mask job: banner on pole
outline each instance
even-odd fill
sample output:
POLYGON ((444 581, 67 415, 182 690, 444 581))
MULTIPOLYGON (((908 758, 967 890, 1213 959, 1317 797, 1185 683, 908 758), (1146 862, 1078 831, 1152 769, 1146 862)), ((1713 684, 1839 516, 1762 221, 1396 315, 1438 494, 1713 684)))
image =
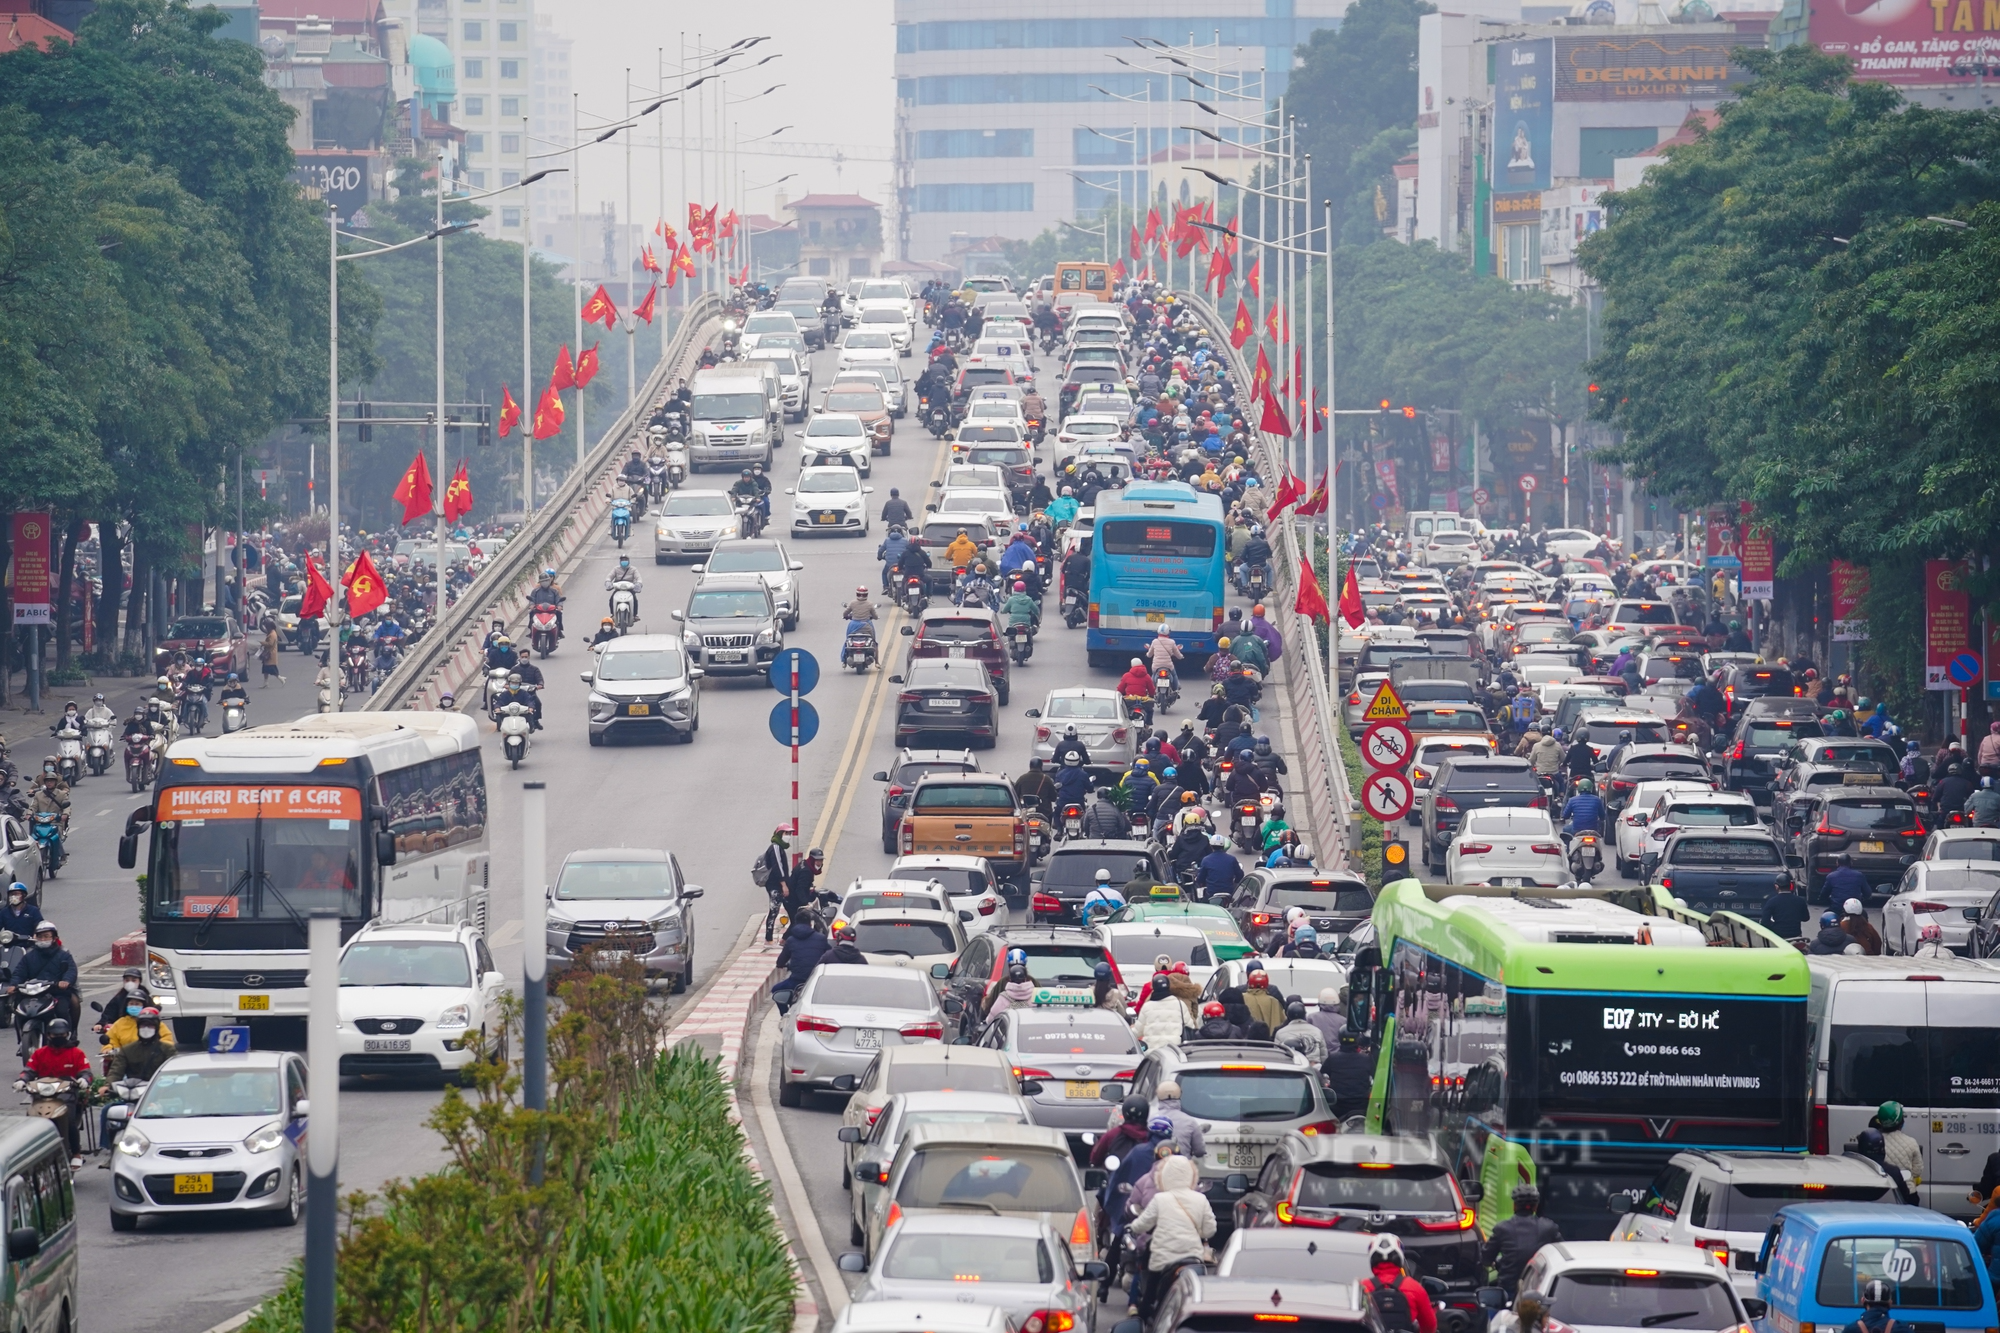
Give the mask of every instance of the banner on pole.
POLYGON ((1860 642, 1869 639, 1868 623, 1862 611, 1869 592, 1869 569, 1865 567, 1835 559, 1831 564, 1832 642, 1860 642))
POLYGON ((50 516, 47 512, 16 512, 12 517, 13 585, 13 624, 18 625, 48 625, 52 622, 50 516))
POLYGON ((1931 560, 1925 562, 1925 689, 1930 690, 1956 690, 1962 687, 1948 677, 1947 670, 1953 657, 1972 648, 1969 593, 1964 589, 1968 568, 1963 561, 1931 560))
POLYGON ((1740 541, 1740 589, 1742 598, 1768 600, 1774 598, 1774 568, 1775 564, 1774 541, 1768 528, 1745 528, 1740 541))

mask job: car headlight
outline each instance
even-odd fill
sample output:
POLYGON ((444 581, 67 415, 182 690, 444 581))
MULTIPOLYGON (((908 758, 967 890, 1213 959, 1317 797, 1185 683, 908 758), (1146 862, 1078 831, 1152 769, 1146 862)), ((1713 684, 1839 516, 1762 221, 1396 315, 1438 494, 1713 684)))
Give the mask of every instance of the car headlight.
POLYGON ((757 642, 762 645, 776 645, 779 641, 779 631, 774 627, 767 627, 758 633, 757 642))
POLYGON ((171 966, 164 958, 155 953, 148 953, 148 969, 150 989, 155 992, 176 990, 176 984, 171 966))
POLYGON ((469 1026, 469 1006, 463 1003, 446 1008, 439 1016, 434 1025, 440 1029, 457 1030, 469 1026))
POLYGON ((274 1122, 257 1130, 243 1140, 245 1149, 253 1153, 263 1153, 272 1151, 280 1147, 287 1140, 282 1122, 274 1122))
POLYGON ((607 697, 593 691, 588 696, 588 702, 594 706, 606 706, 611 705, 614 701, 607 697))
POLYGON ((142 1156, 151 1150, 152 1143, 139 1129, 127 1127, 120 1135, 116 1143, 116 1150, 123 1154, 135 1157, 142 1156))
POLYGON ((688 631, 683 635, 685 645, 694 649, 700 649, 703 645, 702 637, 698 632, 688 631))

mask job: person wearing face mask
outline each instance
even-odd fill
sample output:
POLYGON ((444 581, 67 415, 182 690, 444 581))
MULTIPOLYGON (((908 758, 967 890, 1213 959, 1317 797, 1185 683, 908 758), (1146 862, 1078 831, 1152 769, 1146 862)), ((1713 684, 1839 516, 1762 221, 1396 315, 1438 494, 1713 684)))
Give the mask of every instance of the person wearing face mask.
MULTIPOLYGON (((110 1048, 104 1057, 104 1078, 111 1082, 127 1079, 149 1081, 159 1069, 176 1051, 171 1030, 161 1019, 156 1008, 146 1007, 132 1020, 133 1028, 132 1039, 110 1048)), ((107 1105, 101 1113, 99 1142, 106 1143, 110 1141, 107 1105)))
MULTIPOLYGON (((77 1046, 72 1024, 63 1019, 52 1019, 45 1029, 46 1043, 29 1055, 18 1089, 27 1078, 51 1078, 68 1079, 87 1078, 90 1073, 89 1059, 77 1046)), ((77 1103, 72 1100, 69 1111, 56 1122, 71 1153, 72 1169, 82 1167, 78 1143, 79 1129, 77 1103)))
MULTIPOLYGON (((101 1021, 95 1026, 107 1049, 114 1050, 135 1041, 140 1020, 148 1010, 157 1017, 157 1001, 143 985, 138 968, 127 969, 120 990, 103 1005, 101 1021)), ((164 1038, 165 1045, 170 1049, 176 1044, 170 1029, 164 1038)))
POLYGON ((10 994, 19 984, 43 979, 53 983, 56 997, 56 1013, 75 1027, 77 1001, 75 990, 78 972, 74 957, 61 946, 58 933, 52 922, 45 919, 35 926, 32 948, 28 949, 14 971, 9 988, 10 994))
POLYGON ((17 880, 9 886, 4 905, 0 905, 0 931, 12 932, 16 937, 16 942, 24 946, 28 944, 42 919, 39 907, 29 898, 27 886, 17 880))

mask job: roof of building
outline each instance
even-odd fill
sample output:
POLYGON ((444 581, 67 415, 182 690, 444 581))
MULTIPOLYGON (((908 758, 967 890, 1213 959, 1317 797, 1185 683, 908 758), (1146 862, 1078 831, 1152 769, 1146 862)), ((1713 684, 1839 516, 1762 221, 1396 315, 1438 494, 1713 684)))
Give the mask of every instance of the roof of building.
POLYGON ((259 23, 295 23, 300 20, 313 19, 331 23, 338 29, 350 25, 366 25, 371 27, 382 20, 382 0, 259 0, 258 13, 259 23))
POLYGON ((789 202, 784 206, 789 210, 797 210, 805 208, 858 208, 879 209, 881 205, 855 194, 811 194, 789 202))
POLYGON ((740 216, 740 220, 753 234, 761 234, 786 231, 795 229, 796 223, 792 221, 781 220, 761 213, 745 213, 740 216))
POLYGON ((1702 134, 1713 130, 1720 125, 1721 118, 1718 110, 1691 110, 1681 127, 1675 134, 1646 149, 1631 155, 1635 157, 1648 157, 1661 156, 1667 148, 1693 142, 1702 134))
POLYGON ((74 35, 68 30, 32 12, 10 12, 0 16, 0 53, 9 52, 31 45, 46 51, 51 40, 74 42, 74 35))

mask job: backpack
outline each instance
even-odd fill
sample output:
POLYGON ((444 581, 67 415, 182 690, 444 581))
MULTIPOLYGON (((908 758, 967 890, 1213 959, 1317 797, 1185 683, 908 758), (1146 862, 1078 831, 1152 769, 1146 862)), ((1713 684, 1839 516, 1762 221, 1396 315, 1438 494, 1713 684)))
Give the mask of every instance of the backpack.
POLYGON ((767 889, 771 887, 771 879, 772 859, 765 855, 760 855, 753 863, 751 878, 758 887, 767 889))
POLYGON ((1367 1295, 1382 1328, 1388 1333, 1416 1333, 1418 1326, 1411 1304, 1399 1285, 1388 1285, 1371 1279, 1366 1284, 1367 1295))

